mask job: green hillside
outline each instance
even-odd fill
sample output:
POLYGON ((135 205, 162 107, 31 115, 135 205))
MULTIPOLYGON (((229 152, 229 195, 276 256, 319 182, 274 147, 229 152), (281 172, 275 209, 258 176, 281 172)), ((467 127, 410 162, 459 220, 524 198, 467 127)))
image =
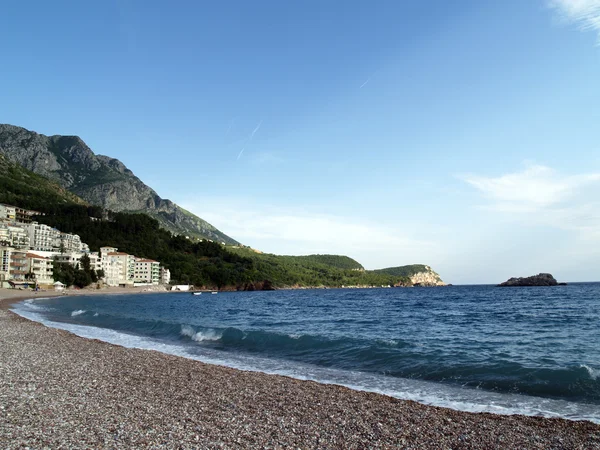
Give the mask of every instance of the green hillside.
POLYGON ((265 287, 320 287, 411 285, 410 275, 427 269, 424 265, 405 266, 374 271, 365 271, 362 265, 348 256, 331 255, 284 256, 259 253, 245 247, 224 247, 216 243, 177 236, 161 227, 156 219, 140 213, 115 213, 98 206, 90 206, 77 196, 44 177, 33 173, 0 155, 0 202, 35 210, 45 214, 36 218, 40 222, 53 226, 64 232, 75 233, 96 252, 102 246, 114 246, 127 253, 160 261, 162 265, 170 269, 173 282, 212 288, 243 289, 259 289, 265 287))
POLYGON ((256 269, 263 277, 272 281, 275 286, 284 287, 320 286, 331 287, 354 286, 410 285, 410 280, 406 277, 361 270, 362 266, 354 260, 345 256, 331 255, 289 256, 259 253, 247 248, 233 248, 229 250, 252 260, 256 269))
POLYGON ((374 270, 374 272, 394 276, 402 276, 409 277, 421 272, 425 272, 429 271, 428 266, 421 264, 415 264, 409 265, 374 270))
POLYGON ((364 270, 363 266, 355 260, 349 257, 340 255, 316 254, 317 255, 297 256, 293 257, 308 263, 317 264, 322 264, 340 269, 349 270, 364 270))
POLYGON ((75 204, 78 205, 86 205, 85 201, 55 183, 20 166, 7 160, 1 153, 0 155, 0 203, 4 203, 17 206, 28 209, 38 210, 51 208, 55 206, 75 204))

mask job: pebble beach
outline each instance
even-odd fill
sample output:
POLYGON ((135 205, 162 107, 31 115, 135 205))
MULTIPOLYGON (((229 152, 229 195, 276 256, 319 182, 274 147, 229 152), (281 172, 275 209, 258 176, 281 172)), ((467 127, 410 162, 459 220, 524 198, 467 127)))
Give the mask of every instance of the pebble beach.
POLYGON ((600 425, 584 421, 460 412, 336 386, 253 372, 246 372, 146 350, 130 349, 83 338, 24 319, 8 311, 10 304, 25 296, 23 292, 2 290, 0 294, 0 448, 271 448, 322 448, 493 449, 600 449, 600 425))

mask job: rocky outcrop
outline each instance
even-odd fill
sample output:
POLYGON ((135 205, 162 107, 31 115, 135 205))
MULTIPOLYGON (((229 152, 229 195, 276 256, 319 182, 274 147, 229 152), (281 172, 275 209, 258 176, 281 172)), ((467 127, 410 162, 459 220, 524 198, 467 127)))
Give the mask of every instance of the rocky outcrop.
POLYGON ((176 234, 205 238, 230 244, 238 244, 235 240, 226 235, 207 222, 180 207, 169 200, 163 199, 152 189, 135 176, 123 163, 118 160, 107 156, 97 155, 78 136, 46 136, 16 126, 0 124, 0 152, 10 160, 36 173, 51 179, 88 202, 115 211, 143 212, 157 219, 163 227, 176 234))
POLYGON ((504 287, 509 287, 532 286, 556 286, 560 284, 557 281, 551 274, 547 273, 540 273, 540 274, 528 277, 519 277, 517 278, 513 277, 497 286, 504 287))
POLYGON ((414 274, 409 277, 411 281, 414 286, 424 286, 428 287, 441 286, 445 286, 445 284, 442 280, 440 276, 428 266, 425 266, 425 270, 414 274))

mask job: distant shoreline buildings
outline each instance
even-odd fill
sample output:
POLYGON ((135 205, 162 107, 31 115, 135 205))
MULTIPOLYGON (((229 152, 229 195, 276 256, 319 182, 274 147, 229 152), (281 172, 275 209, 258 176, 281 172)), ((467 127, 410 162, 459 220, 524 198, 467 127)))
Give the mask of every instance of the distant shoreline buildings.
POLYGON ((81 258, 85 255, 89 256, 91 269, 104 274, 100 281, 109 286, 132 287, 137 286, 170 284, 170 270, 161 266, 160 262, 127 254, 113 247, 102 247, 99 252, 90 252, 89 246, 81 241, 80 236, 62 232, 50 226, 33 221, 33 217, 41 213, 10 205, 0 204, 0 287, 13 287, 23 285, 34 285, 43 288, 54 288, 53 269, 55 263, 69 264, 79 268, 81 264, 81 258))

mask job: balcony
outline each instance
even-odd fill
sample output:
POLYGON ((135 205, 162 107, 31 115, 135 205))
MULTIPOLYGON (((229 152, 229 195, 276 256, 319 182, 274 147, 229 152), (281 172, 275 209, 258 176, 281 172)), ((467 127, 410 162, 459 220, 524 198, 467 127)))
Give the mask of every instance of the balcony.
POLYGON ((8 272, 12 275, 24 275, 28 273, 25 271, 15 270, 11 270, 8 272))

